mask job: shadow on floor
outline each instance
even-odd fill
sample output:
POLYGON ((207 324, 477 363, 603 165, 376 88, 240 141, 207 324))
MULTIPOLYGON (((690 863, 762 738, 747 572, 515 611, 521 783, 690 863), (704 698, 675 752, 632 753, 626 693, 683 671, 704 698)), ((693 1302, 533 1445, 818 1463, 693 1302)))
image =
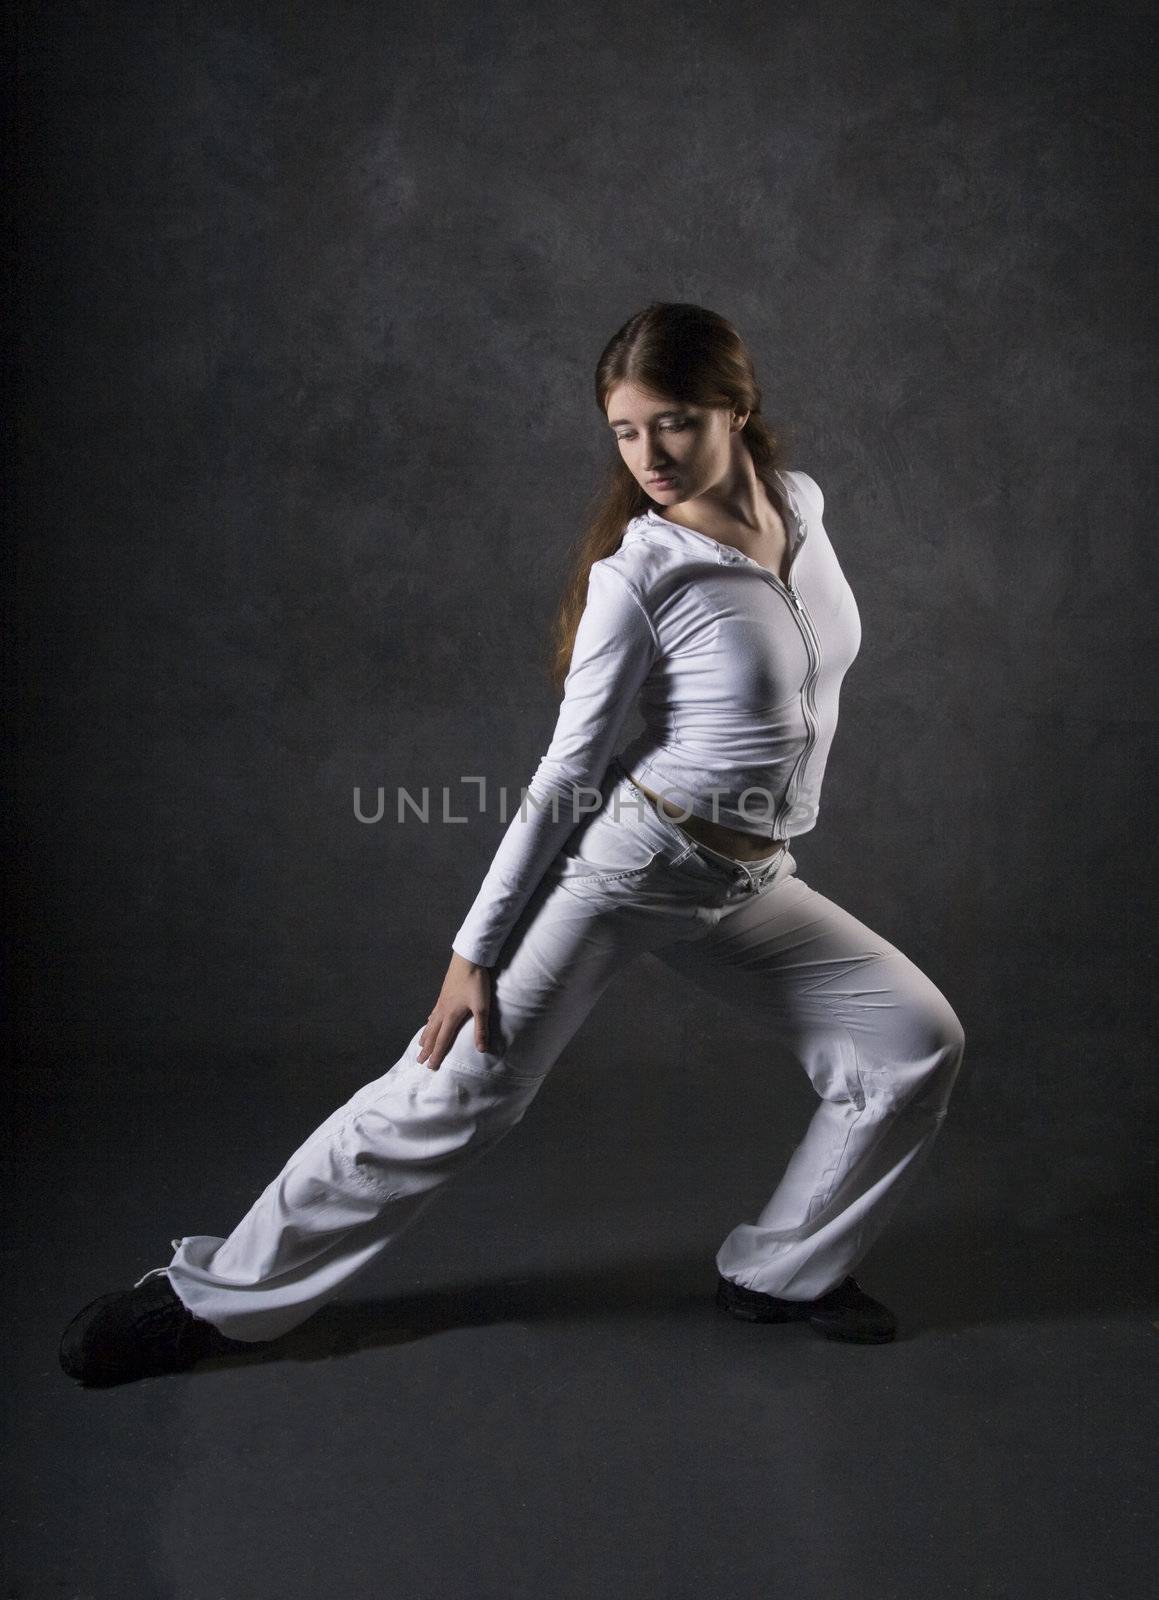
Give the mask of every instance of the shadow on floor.
MULTIPOLYGON (((1019 1324, 1132 1313, 1149 1319, 1147 1275, 1139 1269, 1147 1255, 1145 1209, 1132 1197, 1111 1198, 1033 1229, 990 1218, 970 1219, 958 1213, 939 1229, 929 1217, 924 1231, 886 1237, 854 1271, 863 1289, 892 1306, 899 1318, 896 1344, 923 1335, 982 1325, 1019 1324)), ((321 1360, 363 1349, 404 1344, 467 1326, 652 1316, 668 1323, 683 1316, 710 1318, 734 1326, 748 1326, 717 1311, 713 1302, 717 1274, 711 1254, 684 1252, 562 1270, 469 1280, 411 1294, 329 1304, 273 1345, 249 1355, 215 1357, 204 1366, 232 1366, 260 1360, 321 1360)))
POLYGON ((372 1348, 405 1344, 443 1332, 467 1327, 653 1315, 667 1322, 681 1315, 701 1316, 713 1311, 716 1269, 700 1257, 652 1258, 579 1269, 472 1280, 416 1293, 356 1301, 333 1302, 272 1345, 248 1355, 214 1357, 199 1365, 217 1368, 276 1360, 312 1361, 372 1348))

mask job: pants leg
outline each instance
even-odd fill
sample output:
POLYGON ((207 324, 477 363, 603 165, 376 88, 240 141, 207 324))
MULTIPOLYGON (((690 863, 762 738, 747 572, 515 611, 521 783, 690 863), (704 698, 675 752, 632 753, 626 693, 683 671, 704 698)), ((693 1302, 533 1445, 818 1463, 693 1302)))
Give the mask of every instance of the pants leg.
POLYGON ((449 1180, 477 1160, 521 1120, 547 1074, 606 986, 632 959, 689 927, 686 906, 668 917, 648 915, 632 902, 632 874, 616 874, 605 890, 589 863, 572 859, 564 865, 585 879, 576 893, 550 871, 528 903, 493 970, 490 1051, 474 1048, 474 1018, 468 1017, 437 1072, 416 1060, 424 1024, 416 1029, 397 1061, 383 1076, 365 1085, 306 1139, 228 1237, 193 1236, 174 1241, 175 1255, 165 1271, 187 1308, 234 1339, 254 1341, 277 1337, 296 1326, 373 1261, 435 1199, 449 1180))
POLYGON ((964 1052, 964 1028, 944 995, 905 955, 846 911, 799 880, 792 857, 770 887, 719 910, 705 937, 672 945, 658 956, 686 979, 768 1017, 771 1034, 801 1062, 821 1100, 775 1191, 754 1223, 737 1225, 723 1242, 716 1257, 720 1274, 745 1287, 789 1299, 812 1299, 837 1285, 878 1235, 923 1164, 942 1122, 964 1052))

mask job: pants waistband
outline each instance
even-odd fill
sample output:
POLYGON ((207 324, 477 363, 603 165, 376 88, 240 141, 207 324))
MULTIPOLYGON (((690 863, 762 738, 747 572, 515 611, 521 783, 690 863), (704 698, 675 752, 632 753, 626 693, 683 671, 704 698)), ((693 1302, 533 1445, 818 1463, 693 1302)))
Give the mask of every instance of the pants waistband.
POLYGON ((617 756, 610 764, 617 781, 630 785, 632 790, 646 801, 654 815, 666 826, 677 831, 702 856, 729 868, 734 874, 743 871, 752 879, 758 880, 776 868, 788 846, 788 841, 781 841, 769 855, 745 861, 717 850, 697 839, 674 818, 666 814, 652 797, 645 794, 634 781, 617 756))
POLYGON ((783 840, 770 855, 746 860, 742 860, 718 851, 689 835, 688 836, 696 849, 735 869, 741 867, 755 875, 768 869, 778 861, 787 845, 783 840))

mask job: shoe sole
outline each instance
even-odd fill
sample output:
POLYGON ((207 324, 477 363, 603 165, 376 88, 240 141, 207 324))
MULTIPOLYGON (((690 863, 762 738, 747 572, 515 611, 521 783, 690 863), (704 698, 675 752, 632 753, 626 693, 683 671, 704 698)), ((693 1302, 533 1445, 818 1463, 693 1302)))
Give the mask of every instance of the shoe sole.
POLYGON ((746 1306, 731 1300, 723 1288, 717 1288, 716 1305, 738 1319, 760 1324, 781 1324, 793 1322, 806 1322, 815 1334, 834 1341, 875 1344, 894 1341, 897 1330, 848 1332, 826 1327, 820 1323, 806 1310, 799 1312, 772 1307, 746 1306))
POLYGON ((893 1341, 896 1335, 894 1331, 878 1333, 844 1333, 817 1327, 814 1323, 814 1331, 828 1339, 844 1342, 849 1342, 869 1344, 879 1344, 893 1341))

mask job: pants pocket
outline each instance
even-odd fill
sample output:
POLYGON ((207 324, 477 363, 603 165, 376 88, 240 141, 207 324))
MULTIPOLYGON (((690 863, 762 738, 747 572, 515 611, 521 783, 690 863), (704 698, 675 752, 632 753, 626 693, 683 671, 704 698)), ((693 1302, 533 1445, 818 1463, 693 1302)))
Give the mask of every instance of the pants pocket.
POLYGON ((646 872, 663 854, 661 843, 638 825, 629 805, 621 806, 618 816, 610 800, 600 811, 592 814, 570 836, 561 855, 560 876, 570 885, 579 882, 597 884, 634 876, 646 872))

